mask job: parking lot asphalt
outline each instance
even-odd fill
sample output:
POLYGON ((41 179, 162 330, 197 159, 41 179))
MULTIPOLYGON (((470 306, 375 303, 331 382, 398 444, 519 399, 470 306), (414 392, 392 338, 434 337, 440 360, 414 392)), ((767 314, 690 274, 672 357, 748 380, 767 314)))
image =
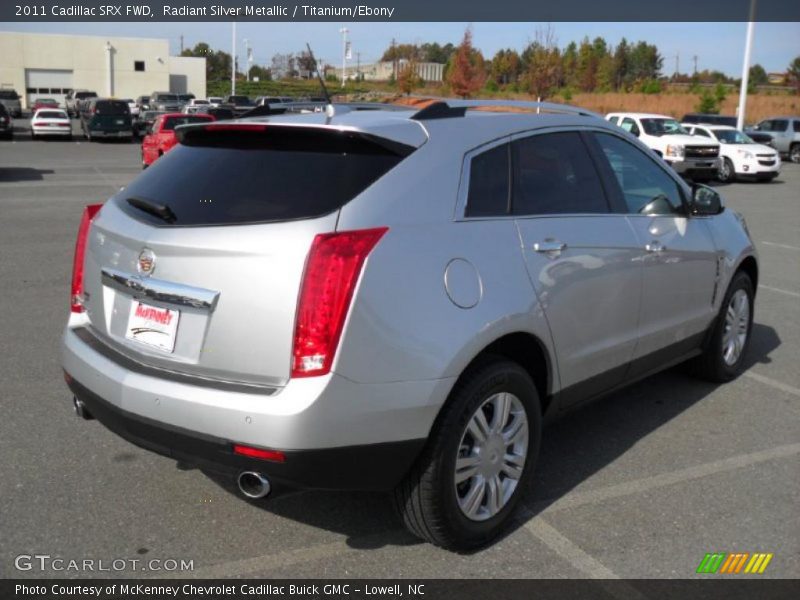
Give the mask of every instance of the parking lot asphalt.
POLYGON ((15 142, 0 141, 0 369, 2 418, 0 422, 0 577, 118 576, 245 577, 339 577, 692 578, 706 552, 765 552, 775 554, 762 578, 800 577, 800 310, 800 165, 786 164, 776 182, 718 186, 730 208, 744 213, 761 256, 761 273, 747 373, 721 387, 692 379, 679 368, 654 376, 558 421, 546 429, 535 485, 514 528, 493 546, 472 554, 453 554, 420 542, 403 530, 385 495, 307 492, 257 503, 246 502, 196 470, 179 470, 174 462, 130 445, 98 424, 76 419, 59 364, 59 340, 66 320, 74 241, 83 205, 104 200, 141 171, 137 143, 88 143, 77 137, 74 141, 31 141, 19 119, 15 142), (16 570, 15 556, 39 553, 70 560, 193 560, 192 572, 141 571, 142 562, 118 572, 98 571, 16 570))

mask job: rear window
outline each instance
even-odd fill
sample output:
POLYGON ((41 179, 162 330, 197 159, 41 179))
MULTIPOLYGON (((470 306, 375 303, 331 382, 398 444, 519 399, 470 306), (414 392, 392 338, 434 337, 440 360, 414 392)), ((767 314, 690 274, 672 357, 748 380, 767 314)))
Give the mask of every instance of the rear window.
POLYGON ((156 101, 165 102, 174 102, 178 100, 178 99, 177 95, 171 94, 157 94, 156 97, 156 101))
POLYGON ((13 90, 0 90, 0 99, 9 100, 18 100, 19 98, 18 94, 13 90))
POLYGON ((80 99, 93 98, 98 96, 95 92, 78 92, 75 94, 75 98, 80 99))
POLYGON ((250 132, 232 130, 188 136, 184 141, 153 164, 115 197, 116 205, 135 218, 159 226, 198 226, 240 224, 292 220, 319 217, 339 209, 398 164, 414 148, 369 138, 356 133, 332 132, 309 128, 271 128, 250 132), (134 207, 127 201, 132 198, 169 209, 170 218, 165 219, 134 207))
POLYGON ((172 130, 181 125, 204 122, 212 122, 211 118, 207 116, 202 116, 189 115, 178 117, 178 116, 166 118, 163 126, 163 130, 172 130))
POLYGON ((95 105, 95 113, 99 115, 113 115, 128 114, 131 112, 127 102, 119 100, 109 100, 107 101, 98 101, 95 105))
POLYGON ((54 119, 63 119, 67 118, 65 112, 61 111, 40 111, 36 114, 37 118, 54 119))

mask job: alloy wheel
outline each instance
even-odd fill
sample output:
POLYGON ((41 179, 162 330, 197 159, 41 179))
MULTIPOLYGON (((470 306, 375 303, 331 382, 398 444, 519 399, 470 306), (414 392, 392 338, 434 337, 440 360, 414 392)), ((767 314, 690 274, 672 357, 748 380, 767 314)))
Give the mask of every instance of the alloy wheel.
POLYGON ((527 415, 520 399, 511 393, 501 392, 491 396, 482 403, 470 418, 462 435, 456 459, 454 481, 459 508, 468 519, 475 521, 485 521, 497 515, 506 505, 514 493, 522 475, 528 450, 529 436, 527 415))
POLYGON ((731 366, 737 363, 744 349, 748 334, 750 318, 750 303, 746 290, 740 289, 735 292, 731 298, 726 312, 724 329, 722 339, 722 349, 723 359, 727 365, 731 366))

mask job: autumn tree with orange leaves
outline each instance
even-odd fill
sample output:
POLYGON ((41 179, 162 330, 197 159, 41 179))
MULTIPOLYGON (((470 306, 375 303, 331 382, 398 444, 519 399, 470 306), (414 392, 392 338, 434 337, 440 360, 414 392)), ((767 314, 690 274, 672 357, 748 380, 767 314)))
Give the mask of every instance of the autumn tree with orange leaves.
POLYGON ((453 94, 463 98, 468 98, 483 87, 486 77, 483 55, 472 47, 472 30, 468 28, 461 43, 452 58, 447 70, 447 81, 453 94))

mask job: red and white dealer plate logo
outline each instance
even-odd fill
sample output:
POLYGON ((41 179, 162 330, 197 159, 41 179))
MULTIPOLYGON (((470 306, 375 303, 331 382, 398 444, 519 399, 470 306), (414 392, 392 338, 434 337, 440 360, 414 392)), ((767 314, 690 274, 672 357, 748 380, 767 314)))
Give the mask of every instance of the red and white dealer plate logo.
POLYGON ((125 338, 168 352, 173 353, 180 312, 172 309, 159 307, 147 304, 134 299, 131 303, 131 308, 125 338))

